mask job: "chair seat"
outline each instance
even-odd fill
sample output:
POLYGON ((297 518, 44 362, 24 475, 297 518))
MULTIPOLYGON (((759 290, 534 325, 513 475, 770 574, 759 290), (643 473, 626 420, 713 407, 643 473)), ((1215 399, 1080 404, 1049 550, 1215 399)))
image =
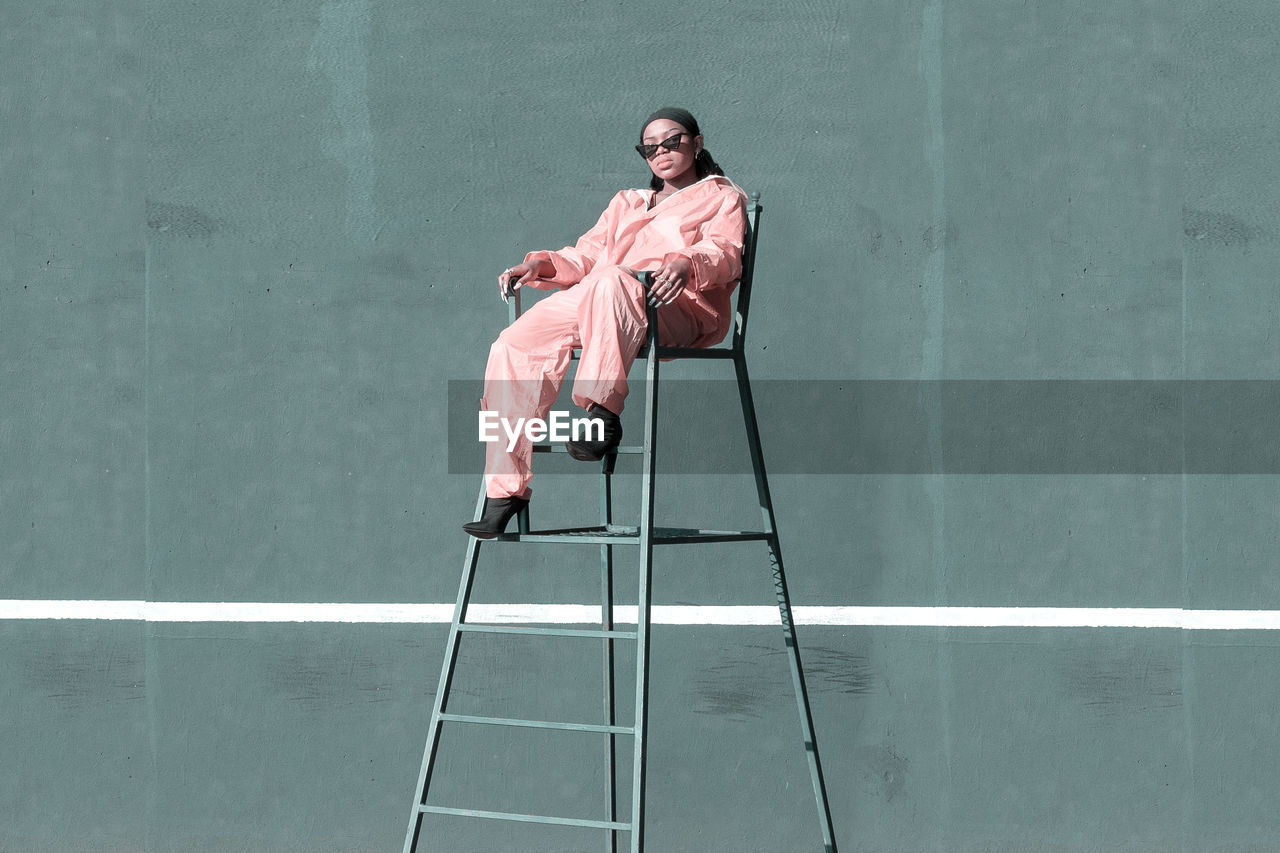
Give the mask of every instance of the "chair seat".
MULTIPOLYGON (((711 347, 705 348, 664 346, 660 345, 657 350, 659 359, 678 359, 682 358, 703 359, 731 359, 735 357, 735 350, 730 347, 711 347)), ((649 344, 645 343, 637 350, 636 360, 642 360, 648 357, 649 344)), ((571 358, 575 360, 580 358, 580 348, 574 348, 571 353, 571 358)))

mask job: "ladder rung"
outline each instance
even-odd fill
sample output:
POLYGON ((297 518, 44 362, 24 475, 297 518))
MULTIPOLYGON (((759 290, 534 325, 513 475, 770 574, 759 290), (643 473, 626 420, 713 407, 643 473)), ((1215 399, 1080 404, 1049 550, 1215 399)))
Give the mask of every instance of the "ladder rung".
POLYGON ((518 727, 618 734, 634 734, 634 727, 557 722, 521 719, 499 718, 459 714, 441 713, 439 720, 513 727, 518 727))
POLYGON ((630 822, 605 821, 513 813, 419 805, 419 812, 470 817, 571 826, 629 831, 631 827, 630 822))
POLYGON ((458 627, 459 631, 563 637, 582 637, 587 638, 637 640, 637 633, 633 631, 566 629, 494 625, 471 623, 459 623, 458 627))

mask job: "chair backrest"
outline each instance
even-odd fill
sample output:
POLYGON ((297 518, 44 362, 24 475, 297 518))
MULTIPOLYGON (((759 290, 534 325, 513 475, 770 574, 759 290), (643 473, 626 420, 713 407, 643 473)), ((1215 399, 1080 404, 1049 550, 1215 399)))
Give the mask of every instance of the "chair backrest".
POLYGON ((747 208, 747 223, 741 261, 742 271, 737 290, 735 317, 735 324, 733 332, 732 347, 740 351, 744 345, 746 327, 749 313, 751 290, 754 273, 759 226, 759 219, 762 208, 758 190, 750 193, 747 208))

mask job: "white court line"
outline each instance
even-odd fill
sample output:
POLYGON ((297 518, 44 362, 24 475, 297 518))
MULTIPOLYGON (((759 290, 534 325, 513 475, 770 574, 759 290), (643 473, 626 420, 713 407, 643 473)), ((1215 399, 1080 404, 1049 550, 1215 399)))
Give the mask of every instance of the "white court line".
MULTIPOLYGON (((1280 630, 1280 610, 1194 610, 1171 608, 937 607, 861 606, 793 606, 793 615, 797 626, 999 627, 1120 628, 1210 630, 1280 630)), ((18 600, 0 600, 0 620, 100 620, 172 623, 235 622, 294 623, 447 624, 452 621, 453 603, 351 603, 165 602, 89 600, 18 600)), ((682 625, 766 626, 779 624, 778 608, 770 605, 677 606, 656 604, 652 609, 653 624, 682 625)), ((599 605, 495 604, 471 604, 469 621, 496 623, 584 624, 599 623, 599 605)), ((636 624, 636 606, 615 606, 613 615, 617 623, 636 624)))

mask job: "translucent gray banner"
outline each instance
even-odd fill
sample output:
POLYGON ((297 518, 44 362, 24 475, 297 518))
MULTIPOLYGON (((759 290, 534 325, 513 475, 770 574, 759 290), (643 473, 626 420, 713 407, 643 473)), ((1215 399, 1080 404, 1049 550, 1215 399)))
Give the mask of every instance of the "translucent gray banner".
MULTIPOLYGON (((756 380, 751 383, 767 472, 781 474, 1280 474, 1280 381, 1264 380, 756 380)), ((696 474, 750 474, 752 470, 736 381, 662 379, 658 404, 657 467, 660 472, 696 474)), ((480 380, 449 381, 449 473, 482 473, 485 449, 478 437, 480 380)), ((639 444, 644 434, 644 385, 633 382, 623 418, 624 444, 639 444)), ((597 474, 598 467, 555 454, 538 456, 536 472, 597 474)), ((554 407, 579 418, 585 414, 570 402, 567 387, 554 407)), ((619 461, 619 471, 636 470, 638 464, 619 461)))

